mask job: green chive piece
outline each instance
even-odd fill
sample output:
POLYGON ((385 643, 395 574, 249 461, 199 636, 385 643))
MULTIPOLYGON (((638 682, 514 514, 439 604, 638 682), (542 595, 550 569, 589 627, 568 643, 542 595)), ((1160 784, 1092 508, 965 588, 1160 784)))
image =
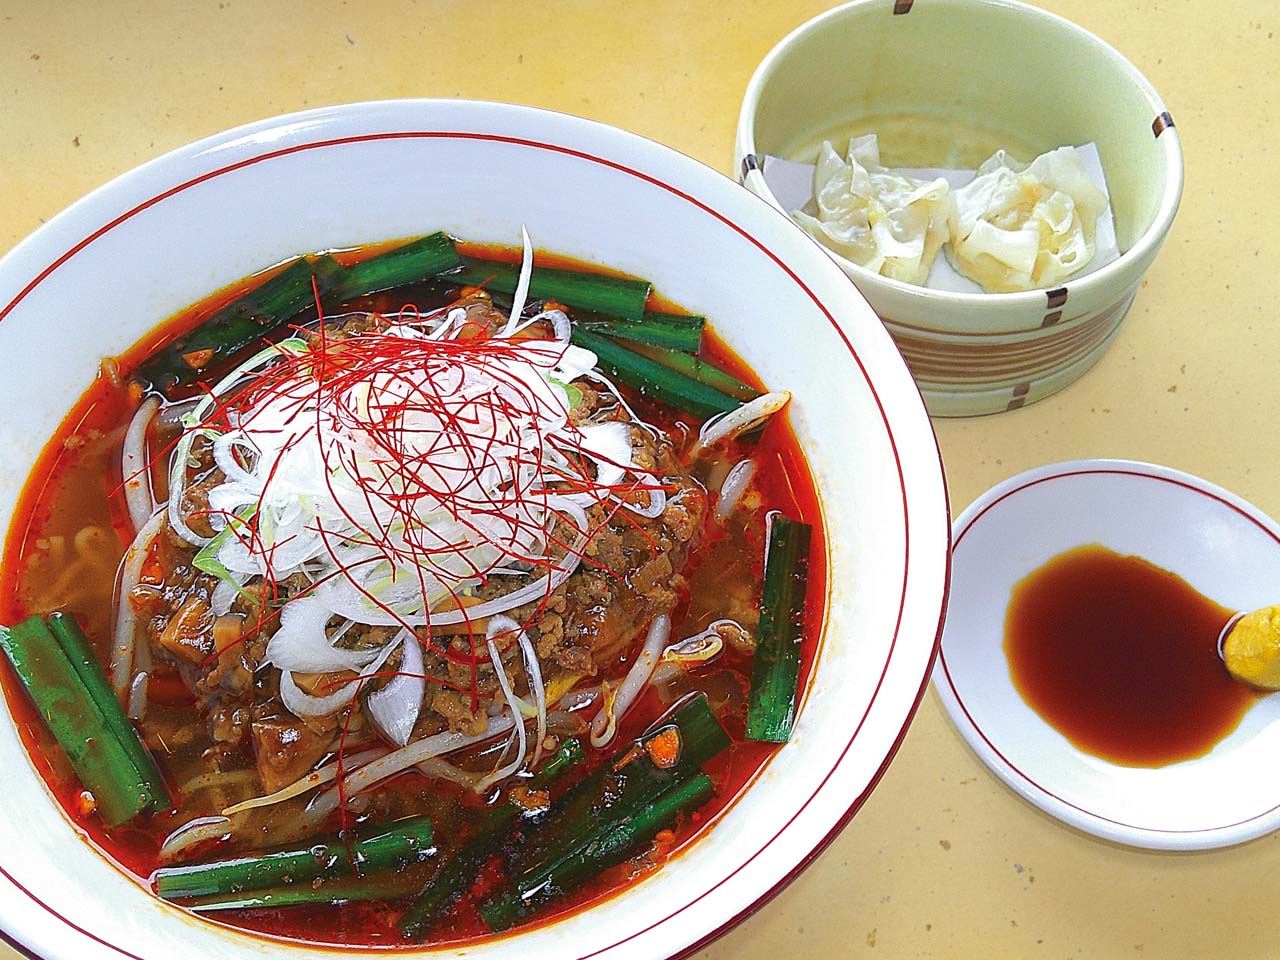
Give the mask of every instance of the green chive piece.
POLYGON ((425 860, 435 854, 430 820, 423 815, 379 826, 376 832, 365 831, 348 844, 337 838, 319 839, 304 847, 289 847, 266 853, 213 862, 160 868, 154 875, 157 893, 164 899, 179 899, 240 893, 333 876, 349 875, 353 870, 373 871, 425 860))
POLYGON ((730 374, 708 362, 694 356, 675 350, 658 348, 637 343, 630 346, 638 353, 664 365, 742 402, 746 402, 761 396, 760 391, 738 380, 730 374))
POLYGON ((541 905, 562 892, 574 889, 609 867, 620 863, 649 843, 661 829, 673 823, 680 813, 695 809, 708 801, 714 793, 712 781, 705 773, 699 773, 687 779, 675 782, 651 801, 609 824, 568 855, 520 877, 513 889, 482 905, 480 912, 487 925, 497 933, 534 914, 541 905))
POLYGON ((797 710, 800 653, 812 527, 775 514, 769 526, 759 624, 749 696, 746 735, 751 740, 782 743, 789 739, 797 710))
POLYGON ((49 628, 35 615, 10 628, 0 627, 0 645, 44 721, 65 754, 83 787, 93 795, 97 811, 108 826, 118 826, 158 803, 80 679, 77 670, 49 628))
POLYGON ((302 882, 289 883, 259 890, 208 895, 184 901, 184 905, 198 912, 284 908, 297 905, 334 904, 343 902, 390 901, 404 899, 418 892, 422 886, 422 877, 402 872, 384 872, 359 877, 341 876, 302 882))
POLYGON ((150 808, 156 811, 167 810, 173 805, 155 761, 145 748, 135 728, 127 716, 86 636, 73 616, 59 612, 47 617, 47 626, 69 660, 83 687, 93 701, 100 715, 128 756, 140 779, 145 785, 151 798, 150 808))
MULTIPOLYGON (((422 890, 419 897, 400 918, 397 926, 407 939, 421 940, 439 923, 473 883, 486 862, 508 838, 522 811, 512 802, 507 802, 492 811, 472 839, 439 868, 422 890)), ((523 786, 532 789, 544 789, 583 761, 581 743, 575 738, 566 741, 523 786)))
POLYGON ((459 267, 462 263, 452 239, 443 232, 436 232, 345 268, 340 278, 324 298, 326 304, 342 304, 360 297, 424 281, 459 267))
MULTIPOLYGON (((539 267, 534 266, 531 272, 528 297, 535 300, 554 300, 571 307, 635 321, 643 319, 651 285, 648 281, 612 277, 599 274, 539 267)), ((516 289, 520 271, 519 265, 464 257, 462 270, 440 278, 454 284, 483 287, 486 291, 512 294, 516 289)))
POLYGON ((344 269, 329 255, 298 258, 235 302, 215 314, 190 333, 165 346, 138 369, 139 377, 163 389, 194 383, 209 369, 243 349, 268 337, 289 321, 293 320, 315 305, 316 290, 323 298, 337 281, 344 269))
POLYGON ((615 341, 580 328, 574 328, 571 334, 574 343, 596 354, 601 369, 611 376, 653 397, 694 415, 704 418, 735 409, 742 404, 739 400, 635 351, 615 341))
POLYGON ((580 325, 592 332, 611 337, 689 354, 696 354, 701 347, 702 337, 706 322, 704 317, 645 311, 640 320, 619 320, 607 319, 582 321, 580 325))
POLYGON ((645 735, 625 746, 610 763, 604 764, 553 805, 545 819, 527 826, 509 862, 511 875, 518 878, 542 869, 547 864, 567 858, 609 825, 642 809, 674 782, 696 774, 704 763, 728 747, 730 740, 702 694, 685 701, 666 718, 655 724, 645 735), (670 735, 673 730, 679 745, 677 763, 665 767, 657 765, 649 755, 648 745, 657 738, 670 735))

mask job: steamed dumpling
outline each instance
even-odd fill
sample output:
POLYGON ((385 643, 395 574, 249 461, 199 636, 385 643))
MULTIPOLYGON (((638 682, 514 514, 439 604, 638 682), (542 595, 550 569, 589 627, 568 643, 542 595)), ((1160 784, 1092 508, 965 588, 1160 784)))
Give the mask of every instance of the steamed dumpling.
POLYGON ((904 282, 923 284, 942 244, 948 239, 948 184, 944 179, 921 180, 889 171, 881 166, 876 134, 852 139, 847 161, 841 160, 828 141, 823 143, 815 170, 813 202, 791 214, 795 221, 823 245, 841 257, 867 269, 904 282))
POLYGON ((1096 221, 1107 207, 1107 197, 1089 178, 1073 146, 1046 152, 1024 167, 1000 150, 980 167, 973 181, 951 192, 951 241, 947 255, 952 267, 990 292, 1007 292, 1052 287, 1086 266, 1094 256, 1096 221))

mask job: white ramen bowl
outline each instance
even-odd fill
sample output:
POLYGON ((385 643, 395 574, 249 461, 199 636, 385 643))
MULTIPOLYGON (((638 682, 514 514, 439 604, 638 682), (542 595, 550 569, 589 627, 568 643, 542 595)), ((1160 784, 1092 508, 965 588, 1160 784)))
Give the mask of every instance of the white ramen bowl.
MULTIPOLYGON (((892 757, 925 687, 941 626, 948 572, 949 517, 939 452, 919 394, 883 325, 835 265, 779 212, 714 171, 657 144, 589 121, 523 107, 454 101, 390 101, 312 111, 235 129, 157 159, 101 188, 54 219, 0 261, 0 433, 8 443, 0 468, 0 529, 9 529, 16 499, 39 452, 97 371, 100 358, 121 352, 175 311, 238 278, 293 254, 445 230, 470 240, 514 244, 524 224, 539 247, 649 278, 670 298, 710 320, 768 384, 793 390, 792 417, 822 496, 828 552, 828 602, 820 653, 792 741, 777 753, 747 790, 693 846, 644 880, 581 914, 467 948, 466 956, 487 958, 672 957, 705 943, 765 902, 812 860, 856 811, 892 757)), ((333 957, 332 949, 264 938, 210 922, 158 900, 81 839, 36 773, 5 710, 0 713, 0 765, 6 772, 5 806, 0 818, 0 925, 7 940, 31 955, 68 960, 115 958, 333 957)))

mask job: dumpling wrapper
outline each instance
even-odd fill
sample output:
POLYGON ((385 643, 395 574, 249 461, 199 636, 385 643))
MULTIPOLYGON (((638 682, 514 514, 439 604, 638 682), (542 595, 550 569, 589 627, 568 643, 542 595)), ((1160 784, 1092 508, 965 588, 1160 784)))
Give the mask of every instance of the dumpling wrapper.
POLYGON ((847 161, 841 159, 828 141, 822 144, 814 174, 814 199, 804 209, 792 211, 791 216, 807 232, 836 255, 867 269, 907 283, 923 284, 942 244, 948 239, 949 187, 945 179, 921 180, 890 171, 882 166, 875 133, 851 140, 847 161))
POLYGON ((1084 268, 1095 256, 1097 219, 1107 209, 1108 197, 1090 179, 1074 147, 1064 146, 1039 156, 1028 165, 1018 164, 1001 149, 984 163, 970 183, 951 191, 951 240, 946 257, 955 270, 980 284, 987 292, 1011 292, 1052 287, 1084 268))

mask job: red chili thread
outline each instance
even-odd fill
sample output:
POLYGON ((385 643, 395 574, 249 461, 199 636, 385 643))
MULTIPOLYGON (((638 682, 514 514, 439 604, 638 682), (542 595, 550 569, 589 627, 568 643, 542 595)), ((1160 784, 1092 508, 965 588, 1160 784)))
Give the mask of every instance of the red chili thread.
MULTIPOLYGON (((574 444, 543 434, 539 420, 546 406, 504 363, 534 359, 553 367, 567 347, 553 341, 502 339, 476 325, 476 337, 434 340, 409 338, 375 331, 333 341, 322 323, 306 354, 281 353, 279 361, 247 377, 249 382, 226 398, 213 398, 212 423, 251 429, 259 411, 274 399, 314 409, 316 422, 292 438, 269 469, 264 489, 272 482, 285 452, 312 432, 329 428, 357 432, 374 452, 358 470, 355 452, 335 443, 323 447, 326 486, 345 521, 358 531, 353 537, 313 526, 339 577, 345 575, 358 591, 406 629, 417 630, 360 584, 355 568, 368 563, 408 564, 426 598, 428 571, 436 571, 469 628, 467 608, 454 587, 459 572, 441 568, 452 561, 469 578, 485 582, 496 567, 517 562, 549 574, 572 552, 584 563, 606 569, 586 553, 586 544, 622 510, 622 518, 654 545, 645 527, 625 507, 624 499, 638 491, 671 490, 671 485, 640 480, 608 485, 597 483, 592 461, 612 462, 598 454, 584 455, 574 444), (472 544, 441 542, 419 518, 416 506, 430 498, 480 542, 498 546, 499 559, 483 566, 467 553, 472 544), (562 522, 577 529, 574 519, 551 506, 550 497, 587 492, 599 499, 593 512, 604 515, 581 532, 581 543, 569 543, 556 532, 562 522), (393 508, 390 521, 370 523, 354 517, 333 486, 333 471, 341 468, 353 480, 371 518, 378 503, 393 508), (532 449, 499 450, 499 426, 518 421, 535 434, 532 449), (502 385, 458 403, 455 393, 473 370, 502 385), (487 470, 504 467, 504 455, 513 470, 505 485, 473 495, 468 491, 487 470), (372 545, 379 553, 367 561, 343 564, 333 541, 372 545), (380 392, 361 409, 351 391, 378 378, 380 392), (432 423, 430 438, 412 425, 419 414, 432 423), (519 547, 522 538, 546 544, 538 554, 519 547), (454 454, 463 462, 442 469, 439 457, 454 454), (566 465, 546 463, 542 451, 555 451, 566 465), (422 376, 434 366, 451 370, 454 376, 422 376)), ((233 534, 263 558, 269 588, 260 591, 262 609, 255 625, 240 641, 256 635, 278 615, 279 589, 271 574, 271 556, 284 543, 264 544, 256 522, 236 519, 233 534)), ((446 661, 469 667, 472 711, 479 709, 478 670, 482 657, 471 629, 469 653, 454 650, 450 641, 437 645, 427 624, 425 646, 446 661)), ((338 747, 338 791, 344 831, 347 816, 342 759, 353 707, 349 705, 338 747)), ((555 590, 549 575, 521 630, 539 623, 555 590)), ((515 630, 494 635, 504 653, 517 641, 515 630)), ((424 679, 463 692, 452 680, 427 674, 424 679)), ((357 685, 352 704, 370 675, 339 680, 357 685)), ((413 308, 415 324, 439 317, 439 311, 422 320, 413 308)), ((313 593, 318 581, 290 599, 313 593)), ((399 671, 379 671, 378 677, 398 675, 399 671)))

